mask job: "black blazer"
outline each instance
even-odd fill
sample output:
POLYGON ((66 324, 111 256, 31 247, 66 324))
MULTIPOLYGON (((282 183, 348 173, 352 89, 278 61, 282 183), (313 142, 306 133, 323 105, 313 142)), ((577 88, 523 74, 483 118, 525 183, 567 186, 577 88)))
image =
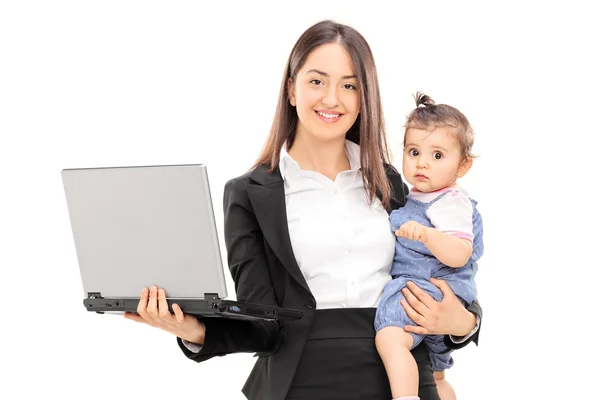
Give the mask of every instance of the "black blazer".
MULTIPOLYGON (((288 230, 285 202, 284 184, 278 168, 272 174, 262 165, 245 174, 226 183, 224 194, 225 241, 229 265, 234 282, 238 301, 275 305, 282 307, 303 310, 303 317, 299 320, 285 323, 208 318, 202 320, 206 327, 206 336, 204 345, 199 353, 190 352, 178 338, 179 346, 188 358, 200 362, 211 358, 237 352, 257 352, 258 359, 243 389, 243 393, 251 400, 260 399, 284 400, 290 386, 310 330, 315 311, 316 302, 298 266, 293 253, 288 230)), ((404 205, 408 191, 399 174, 394 168, 386 164, 386 173, 393 189, 392 210, 404 205)), ((449 348, 459 348, 478 339, 479 331, 467 341, 458 345, 446 339, 449 348)), ((481 317, 481 309, 476 300, 468 309, 481 317)))

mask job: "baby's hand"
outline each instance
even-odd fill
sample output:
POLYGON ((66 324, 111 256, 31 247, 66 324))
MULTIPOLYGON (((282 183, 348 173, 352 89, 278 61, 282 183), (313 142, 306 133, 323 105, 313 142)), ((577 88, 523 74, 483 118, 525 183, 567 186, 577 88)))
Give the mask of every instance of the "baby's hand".
POLYGON ((415 240, 419 241, 423 243, 427 242, 428 238, 428 232, 429 228, 418 223, 414 221, 408 221, 400 226, 400 229, 395 232, 396 235, 403 238, 411 240, 415 240))

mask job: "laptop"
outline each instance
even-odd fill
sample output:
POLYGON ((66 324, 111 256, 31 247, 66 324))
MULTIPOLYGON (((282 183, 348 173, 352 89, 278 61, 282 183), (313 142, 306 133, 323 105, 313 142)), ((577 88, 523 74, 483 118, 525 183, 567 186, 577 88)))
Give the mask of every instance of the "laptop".
POLYGON ((83 303, 87 311, 102 313, 136 313, 142 288, 154 285, 165 289, 170 311, 173 303, 178 304, 184 313, 207 317, 277 320, 292 320, 301 318, 301 311, 265 305, 227 300, 227 291, 206 166, 202 164, 62 169, 62 178, 84 293, 83 303))

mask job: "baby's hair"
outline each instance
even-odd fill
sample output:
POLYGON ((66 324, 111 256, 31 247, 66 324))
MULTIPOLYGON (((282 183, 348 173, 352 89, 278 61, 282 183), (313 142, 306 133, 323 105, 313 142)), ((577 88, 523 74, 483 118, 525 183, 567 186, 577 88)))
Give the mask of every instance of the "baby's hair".
POLYGON ((444 104, 436 104, 432 98, 422 92, 417 92, 414 96, 416 104, 416 108, 411 111, 407 118, 405 126, 405 130, 410 128, 425 129, 436 127, 446 127, 451 128, 453 133, 458 141, 460 146, 462 159, 467 159, 476 157, 472 152, 472 148, 474 140, 474 132, 469 122, 463 113, 451 106, 444 104))

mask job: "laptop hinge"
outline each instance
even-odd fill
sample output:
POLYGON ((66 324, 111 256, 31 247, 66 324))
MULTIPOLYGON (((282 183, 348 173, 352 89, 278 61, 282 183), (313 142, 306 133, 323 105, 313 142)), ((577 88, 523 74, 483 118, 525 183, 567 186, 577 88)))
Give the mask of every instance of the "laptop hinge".
POLYGON ((221 301, 218 294, 216 293, 205 293, 204 295, 204 299, 208 308, 215 308, 215 309, 219 308, 221 301))
MULTIPOLYGON (((87 294, 87 298, 84 299, 83 304, 84 302, 84 307, 90 311, 94 311, 94 306, 98 305, 97 304, 96 300, 104 299, 103 298, 100 292, 88 292, 87 294)), ((102 311, 96 311, 96 313, 103 314, 105 313, 102 311)))

